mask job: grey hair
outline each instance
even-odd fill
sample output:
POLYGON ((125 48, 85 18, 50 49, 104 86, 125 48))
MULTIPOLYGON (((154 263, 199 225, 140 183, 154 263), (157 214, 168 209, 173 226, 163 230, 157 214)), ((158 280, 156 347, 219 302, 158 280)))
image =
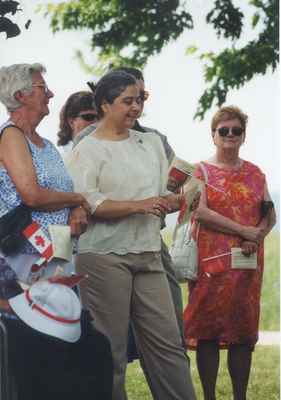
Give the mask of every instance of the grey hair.
POLYGON ((32 91, 32 76, 34 72, 46 73, 46 68, 42 64, 38 63, 32 64, 14 64, 10 66, 0 68, 0 102, 2 102, 8 111, 13 111, 20 107, 21 103, 16 100, 15 97, 16 92, 23 91, 28 94, 32 91))

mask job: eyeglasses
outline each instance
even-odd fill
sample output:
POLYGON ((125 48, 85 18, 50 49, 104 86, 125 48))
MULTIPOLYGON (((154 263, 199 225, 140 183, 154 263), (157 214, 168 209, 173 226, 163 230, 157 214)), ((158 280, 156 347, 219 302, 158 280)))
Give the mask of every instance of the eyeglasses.
POLYGON ((79 114, 74 118, 81 118, 86 121, 97 121, 98 119, 98 118, 97 114, 86 113, 84 114, 79 114))
POLYGON ((227 127, 221 127, 217 129, 218 132, 221 137, 225 137, 229 134, 230 130, 232 134, 233 135, 238 137, 241 136, 244 131, 242 127, 235 126, 231 128, 227 127))
POLYGON ((142 102, 146 101, 147 100, 149 96, 149 92, 147 91, 143 91, 145 90, 141 91, 140 90, 140 94, 139 97, 142 102))
POLYGON ((36 84, 38 83, 35 83, 31 85, 34 87, 42 87, 44 91, 45 94, 48 94, 50 91, 46 84, 42 83, 40 84, 41 83, 36 84))

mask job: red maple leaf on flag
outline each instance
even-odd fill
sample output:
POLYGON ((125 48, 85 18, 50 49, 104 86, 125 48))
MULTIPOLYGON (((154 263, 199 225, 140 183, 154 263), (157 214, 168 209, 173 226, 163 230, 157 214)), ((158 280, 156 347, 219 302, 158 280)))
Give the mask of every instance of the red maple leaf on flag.
POLYGON ((39 235, 35 236, 35 241, 37 246, 41 246, 44 247, 45 245, 45 241, 43 237, 39 235))

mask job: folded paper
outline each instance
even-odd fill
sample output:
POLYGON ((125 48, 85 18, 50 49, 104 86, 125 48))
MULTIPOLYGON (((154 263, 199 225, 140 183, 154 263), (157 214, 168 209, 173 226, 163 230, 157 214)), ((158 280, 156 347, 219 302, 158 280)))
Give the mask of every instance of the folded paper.
POLYGON ((57 258, 62 259, 67 261, 71 261, 72 257, 73 249, 73 243, 72 245, 70 226, 66 225, 50 225, 49 227, 49 231, 53 248, 53 258, 57 258))
POLYGON ((248 256, 243 255, 242 250, 241 248, 231 248, 231 268, 234 269, 248 269, 253 270, 257 269, 257 253, 255 252, 248 256))

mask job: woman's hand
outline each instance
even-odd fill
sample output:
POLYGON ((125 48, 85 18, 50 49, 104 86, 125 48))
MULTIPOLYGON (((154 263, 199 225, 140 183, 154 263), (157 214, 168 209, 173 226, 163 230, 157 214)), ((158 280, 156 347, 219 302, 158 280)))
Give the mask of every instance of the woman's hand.
POLYGON ((92 210, 90 205, 84 197, 84 196, 81 195, 81 201, 80 205, 85 211, 88 215, 89 216, 91 215, 92 211, 92 210))
POLYGON ((256 242, 253 242, 245 240, 246 241, 243 241, 241 246, 242 252, 242 254, 246 256, 250 256, 252 254, 257 252, 258 246, 256 242))
POLYGON ((257 244, 262 240, 263 240, 265 235, 265 231, 264 227, 257 227, 247 226, 243 226, 240 234, 242 237, 248 241, 252 242, 256 242, 257 244))
POLYGON ((196 210, 198 208, 200 201, 201 192, 197 192, 190 206, 190 211, 192 211, 192 212, 196 210))
POLYGON ((80 206, 76 207, 71 210, 68 222, 69 226, 70 224, 71 231, 71 235, 74 236, 79 236, 86 231, 88 224, 88 214, 84 207, 80 206))
POLYGON ((183 194, 173 194, 162 197, 162 198, 168 201, 169 206, 170 210, 167 212, 174 212, 179 210, 185 198, 183 194))
POLYGON ((146 199, 137 201, 136 204, 136 213, 145 214, 151 214, 160 217, 167 215, 165 214, 171 211, 171 207, 168 200, 166 198, 162 197, 153 197, 146 199))

